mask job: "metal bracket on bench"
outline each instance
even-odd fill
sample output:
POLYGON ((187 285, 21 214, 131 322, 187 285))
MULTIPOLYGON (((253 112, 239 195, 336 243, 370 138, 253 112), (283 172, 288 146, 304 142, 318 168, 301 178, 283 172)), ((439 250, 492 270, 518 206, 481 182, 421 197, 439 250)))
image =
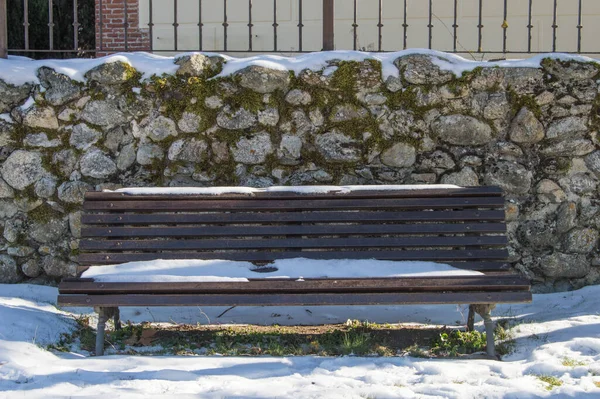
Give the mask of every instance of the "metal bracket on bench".
POLYGON ((496 357, 495 351, 494 328, 494 323, 491 317, 491 311, 495 308, 495 304, 479 304, 477 305, 472 305, 475 312, 481 316, 484 321, 486 332, 486 340, 487 354, 492 357, 496 357))

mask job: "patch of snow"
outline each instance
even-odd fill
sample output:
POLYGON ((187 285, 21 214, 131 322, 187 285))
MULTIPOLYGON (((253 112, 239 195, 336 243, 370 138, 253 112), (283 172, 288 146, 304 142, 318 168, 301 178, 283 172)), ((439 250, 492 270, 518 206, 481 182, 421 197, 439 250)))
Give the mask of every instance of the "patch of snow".
POLYGON ((445 184, 437 184, 435 185, 364 185, 330 186, 326 185, 320 186, 275 186, 263 188, 241 187, 144 187, 122 188, 115 190, 103 190, 103 192, 110 192, 123 193, 133 195, 213 195, 236 194, 252 195, 257 193, 266 192, 290 192, 307 194, 316 193, 349 193, 355 191, 382 191, 405 190, 449 189, 461 188, 460 186, 445 184))
MULTIPOLYGON (((596 62, 600 61, 585 56, 559 53, 540 54, 526 59, 516 59, 497 61, 472 61, 455 54, 425 49, 409 49, 401 51, 386 53, 374 53, 354 51, 334 51, 309 53, 293 57, 287 57, 276 55, 260 55, 243 58, 239 58, 213 53, 202 53, 208 56, 219 56, 225 59, 224 68, 218 76, 228 76, 252 65, 260 66, 277 70, 290 70, 297 74, 304 70, 320 71, 325 69, 328 74, 334 72, 327 69, 331 60, 350 61, 363 61, 368 59, 379 60, 382 64, 382 73, 384 80, 391 76, 399 77, 399 72, 393 61, 399 57, 414 54, 432 55, 434 63, 444 70, 453 72, 456 76, 479 67, 501 67, 510 68, 515 67, 540 68, 540 62, 545 58, 559 59, 565 61, 596 62)), ((33 60, 25 57, 11 56, 7 59, 0 59, 0 79, 14 85, 21 85, 28 82, 39 83, 36 72, 41 66, 47 66, 77 81, 85 81, 85 72, 101 64, 120 61, 129 64, 142 73, 142 78, 148 78, 153 75, 174 74, 179 67, 174 62, 181 57, 195 53, 184 53, 171 57, 141 52, 121 53, 94 59, 42 60, 33 60)))
MULTIPOLYGON (((516 351, 502 360, 421 359, 408 356, 392 357, 353 357, 293 356, 289 357, 153 356, 110 355, 102 358, 88 357, 81 353, 51 353, 31 342, 40 319, 50 335, 57 335, 65 329, 61 313, 44 303, 51 292, 56 297, 56 288, 26 285, 0 285, 0 332, 0 398, 124 397, 141 398, 164 396, 215 398, 221 397, 355 398, 367 397, 448 399, 483 398, 591 398, 600 396, 600 329, 600 286, 588 287, 572 292, 535 295, 531 304, 500 305, 493 313, 498 317, 510 317, 516 325, 510 328, 516 339, 516 351), (551 389, 534 375, 557 377, 563 384, 551 389), (19 322, 19 328, 6 329, 4 325, 19 322), (15 297, 28 299, 15 302, 15 297)), ((261 307, 236 307, 216 321, 257 322, 259 315, 272 324, 293 317, 290 324, 311 324, 318 315, 329 314, 328 322, 343 322, 347 316, 360 319, 409 322, 432 319, 429 323, 452 325, 462 316, 451 306, 419 306, 261 307), (279 318, 272 316, 275 312, 287 317, 279 318)), ((184 310, 194 315, 190 323, 205 323, 207 315, 215 318, 224 308, 177 308, 122 308, 122 318, 133 322, 178 320, 184 310)), ((70 316, 87 315, 92 309, 79 309, 70 316)))
POLYGON ((35 102, 34 98, 30 96, 26 101, 26 102, 19 107, 22 111, 25 111, 32 107, 35 103, 35 102))
POLYGON ((269 272, 256 272, 257 268, 251 262, 219 260, 160 260, 132 262, 116 265, 91 267, 83 273, 82 278, 92 278, 100 282, 171 282, 176 281, 199 282, 246 282, 251 278, 287 278, 291 279, 314 278, 328 278, 403 277, 462 276, 483 275, 479 272, 456 268, 446 264, 432 262, 410 261, 354 260, 348 259, 326 260, 314 260, 302 258, 276 260, 267 266, 277 269, 269 272))
POLYGON ((9 123, 14 123, 14 121, 10 115, 9 113, 2 113, 4 114, 0 114, 0 120, 2 120, 9 123))
POLYGON ((137 94, 140 94, 141 92, 141 88, 139 87, 133 87, 132 89, 132 93, 133 92, 137 94))

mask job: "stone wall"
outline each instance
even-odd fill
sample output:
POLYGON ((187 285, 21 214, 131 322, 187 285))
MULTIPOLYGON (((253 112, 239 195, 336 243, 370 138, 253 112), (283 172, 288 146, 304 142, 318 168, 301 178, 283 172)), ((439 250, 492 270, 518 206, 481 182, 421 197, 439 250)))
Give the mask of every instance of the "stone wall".
POLYGON ((330 61, 324 72, 305 70, 298 74, 251 65, 229 76, 213 78, 223 69, 223 59, 198 54, 177 59, 178 74, 140 79, 141 74, 129 65, 120 62, 103 64, 87 72, 85 85, 45 67, 38 69, 39 83, 15 87, 0 81, 0 113, 11 113, 0 122, 0 281, 15 282, 34 279, 43 281, 75 273, 82 199, 85 190, 134 186, 201 186, 230 185, 263 186, 278 185, 447 183, 468 186, 499 185, 506 191, 511 258, 516 268, 532 278, 536 291, 561 290, 600 282, 598 250, 600 153, 597 139, 599 66, 593 63, 544 59, 540 68, 477 68, 458 77, 438 67, 440 60, 431 55, 406 55, 394 60, 400 76, 383 78, 380 62, 371 59, 360 62, 330 61))

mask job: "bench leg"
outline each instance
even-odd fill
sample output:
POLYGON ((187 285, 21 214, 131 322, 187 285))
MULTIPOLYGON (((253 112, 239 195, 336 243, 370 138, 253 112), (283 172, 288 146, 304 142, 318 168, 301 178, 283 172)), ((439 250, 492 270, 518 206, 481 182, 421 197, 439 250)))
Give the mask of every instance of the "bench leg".
POLYGON ((486 340, 487 354, 492 357, 496 357, 495 351, 494 330, 494 323, 491 317, 491 312, 494 307, 495 309, 495 304, 482 304, 478 305, 473 305, 473 310, 483 318, 486 331, 486 340))
POLYGON ((105 330, 106 322, 108 318, 108 309, 103 307, 98 307, 94 309, 98 314, 98 318, 96 340, 96 345, 95 356, 103 356, 104 352, 104 342, 105 330))

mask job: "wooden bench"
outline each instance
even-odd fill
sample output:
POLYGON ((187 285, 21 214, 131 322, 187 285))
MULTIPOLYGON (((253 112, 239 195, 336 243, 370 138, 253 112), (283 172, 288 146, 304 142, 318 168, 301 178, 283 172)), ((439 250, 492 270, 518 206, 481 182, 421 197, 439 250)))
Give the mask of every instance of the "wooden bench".
POLYGON ((258 192, 252 195, 169 195, 163 194, 135 195, 113 192, 88 192, 85 197, 82 224, 78 273, 92 266, 161 259, 221 259, 257 262, 263 265, 274 260, 290 258, 325 259, 370 259, 404 261, 433 261, 464 269, 480 271, 484 275, 451 277, 355 278, 340 278, 292 280, 257 278, 244 282, 96 282, 92 278, 65 279, 59 286, 58 305, 92 307, 99 313, 96 355, 103 355, 105 322, 113 316, 118 327, 118 307, 123 306, 228 306, 450 304, 470 304, 483 317, 487 333, 487 352, 494 356, 493 323, 489 314, 495 303, 531 302, 529 281, 513 272, 508 262, 503 192, 496 187, 456 188, 437 188, 425 189, 375 190, 355 190, 343 193, 258 192))

